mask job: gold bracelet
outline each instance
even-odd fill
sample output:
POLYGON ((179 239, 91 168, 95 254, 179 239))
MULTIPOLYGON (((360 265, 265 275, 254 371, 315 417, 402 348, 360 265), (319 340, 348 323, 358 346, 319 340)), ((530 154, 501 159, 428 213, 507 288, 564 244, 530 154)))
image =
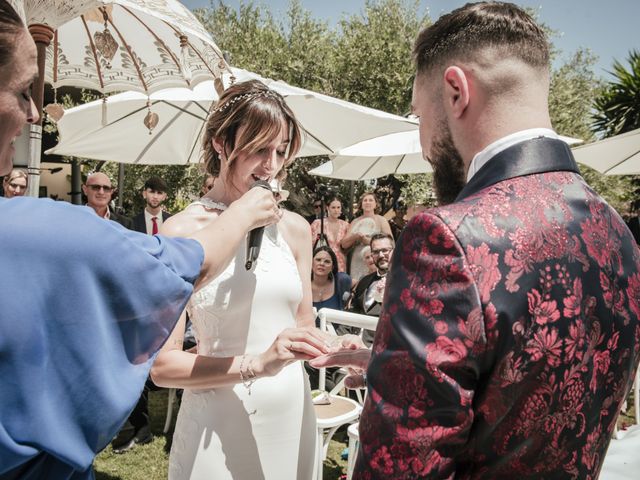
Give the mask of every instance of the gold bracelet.
POLYGON ((244 367, 245 360, 246 358, 246 354, 241 357, 239 370, 240 376, 242 383, 247 390, 249 395, 251 395, 251 387, 257 378, 256 374, 251 367, 251 358, 249 361, 246 370, 244 367))

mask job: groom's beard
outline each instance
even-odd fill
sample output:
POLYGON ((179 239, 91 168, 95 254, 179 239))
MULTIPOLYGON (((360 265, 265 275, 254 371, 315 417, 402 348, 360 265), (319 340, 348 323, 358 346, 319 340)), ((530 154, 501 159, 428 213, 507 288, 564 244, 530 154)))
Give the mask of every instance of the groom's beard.
POLYGON ((442 126, 441 135, 435 139, 431 149, 431 156, 428 160, 433 169, 433 183, 438 206, 446 205, 454 202, 456 198, 466 184, 466 180, 464 168, 464 163, 459 153, 454 144, 448 124, 443 121, 442 126))

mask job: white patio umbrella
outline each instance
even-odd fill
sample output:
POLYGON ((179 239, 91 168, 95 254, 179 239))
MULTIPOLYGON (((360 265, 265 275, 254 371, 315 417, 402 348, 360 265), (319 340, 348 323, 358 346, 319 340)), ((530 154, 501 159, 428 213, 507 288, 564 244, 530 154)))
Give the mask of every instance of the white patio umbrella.
MULTIPOLYGON (((433 172, 431 166, 423 157, 419 139, 419 134, 417 124, 413 130, 371 139, 340 150, 337 155, 331 157, 331 160, 310 171, 311 174, 335 179, 354 180, 367 180, 393 174, 416 174, 433 172)), ((583 140, 564 136, 559 137, 569 145, 579 143, 583 140)))
POLYGON ((623 175, 640 174, 640 128, 632 131, 582 146, 576 147, 572 149, 576 161, 607 175, 623 175))
MULTIPOLYGON (((200 139, 209 108, 218 97, 212 82, 204 82, 192 89, 170 89, 150 95, 151 110, 158 115, 158 124, 150 135, 142 120, 147 113, 146 96, 131 91, 107 98, 108 116, 106 126, 101 125, 101 100, 69 109, 58 123, 60 143, 46 153, 127 163, 150 164, 181 164, 198 162, 200 157, 200 139)), ((271 88, 283 95, 303 127, 305 135, 305 142, 299 156, 330 155, 345 147, 360 141, 390 133, 415 129, 415 122, 404 118, 269 79, 241 69, 231 69, 236 82, 254 79, 261 80, 271 88)), ((226 74, 223 81, 228 84, 231 80, 226 74)))
MULTIPOLYGON (((189 10, 177 0, 26 0, 19 2, 13 2, 23 16, 36 43, 38 53, 39 75, 33 89, 33 97, 37 107, 41 110, 45 80, 54 87, 54 103, 44 109, 56 121, 64 112, 55 100, 57 87, 70 86, 94 89, 104 94, 115 91, 134 90, 148 95, 158 90, 169 87, 191 87, 203 81, 217 79, 228 67, 211 36, 189 10)), ((30 126, 29 195, 38 196, 39 174, 42 123, 30 126)), ((153 126, 156 121, 155 115, 148 111, 147 124, 153 126)), ((106 104, 103 104, 103 118, 106 113, 106 104)))
POLYGON ((220 77, 228 68, 219 49, 211 36, 193 14, 177 0, 25 0, 25 12, 29 24, 46 24, 54 29, 54 36, 46 52, 45 80, 54 87, 70 86, 93 89, 102 93, 121 91, 137 91, 148 94, 165 88, 194 86, 203 81, 220 77))

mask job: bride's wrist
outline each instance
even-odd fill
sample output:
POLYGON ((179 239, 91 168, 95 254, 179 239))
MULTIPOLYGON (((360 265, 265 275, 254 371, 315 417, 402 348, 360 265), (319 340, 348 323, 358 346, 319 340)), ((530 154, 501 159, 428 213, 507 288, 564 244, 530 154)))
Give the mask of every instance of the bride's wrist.
POLYGON ((268 376, 265 370, 265 366, 264 361, 261 355, 255 355, 250 357, 249 362, 250 367, 251 366, 252 370, 255 375, 255 378, 259 378, 261 377, 268 376))

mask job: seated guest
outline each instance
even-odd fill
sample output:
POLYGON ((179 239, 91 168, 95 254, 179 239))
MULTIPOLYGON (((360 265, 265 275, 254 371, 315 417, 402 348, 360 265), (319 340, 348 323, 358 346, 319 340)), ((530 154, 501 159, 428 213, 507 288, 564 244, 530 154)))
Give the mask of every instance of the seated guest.
POLYGON ((112 220, 131 230, 133 225, 130 218, 110 210, 109 205, 112 199, 112 195, 114 190, 110 178, 105 174, 101 172, 95 172, 88 176, 84 185, 82 185, 82 189, 87 199, 87 205, 95 211, 97 215, 108 220, 112 220))
POLYGON ((19 169, 13 169, 10 174, 4 177, 3 186, 4 194, 5 198, 11 198, 25 195, 28 184, 28 177, 26 171, 19 169))
POLYGON ((371 244, 371 254, 373 262, 375 266, 375 271, 361 278, 355 287, 354 294, 350 307, 352 312, 376 316, 380 314, 382 298, 383 298, 386 275, 388 271, 393 250, 395 244, 392 236, 385 234, 377 234, 372 237, 371 244))
POLYGON ((336 256, 332 249, 327 246, 322 246, 315 249, 313 253, 311 280, 312 289, 313 305, 317 310, 324 308, 330 308, 339 310, 343 309, 347 295, 350 291, 351 287, 351 278, 346 273, 338 271, 338 264, 336 256))
MULTIPOLYGON (((324 308, 343 310, 350 295, 352 281, 348 274, 338 271, 338 262, 335 254, 330 247, 324 245, 315 249, 313 253, 311 279, 313 307, 317 310, 324 308)), ((326 374, 326 388, 329 392, 336 384, 339 376, 339 369, 335 368, 329 370, 326 374)), ((305 369, 309 376, 310 384, 312 389, 317 389, 319 384, 318 370, 310 366, 305 362, 305 369)), ((338 332, 340 334, 349 333, 347 330, 338 332)), ((320 326, 317 318, 315 326, 320 326)))
POLYGON ((365 246, 361 253, 362 259, 367 269, 367 275, 376 271, 376 266, 371 253, 371 246, 365 246))
MULTIPOLYGON (((376 270, 361 278, 355 288, 353 297, 350 304, 350 311, 357 313, 375 316, 380 315, 386 280, 386 275, 389 269, 391 258, 395 244, 392 236, 387 234, 375 234, 371 240, 371 254, 376 270)), ((363 340, 366 345, 371 345, 373 338, 373 332, 365 331, 363 335, 363 340)))
POLYGON ((165 220, 171 216, 171 214, 163 210, 163 203, 167 197, 167 186, 164 180, 159 177, 155 176, 150 178, 145 182, 142 194, 145 201, 145 209, 133 218, 133 229, 140 232, 154 235, 158 233, 159 228, 165 220))

